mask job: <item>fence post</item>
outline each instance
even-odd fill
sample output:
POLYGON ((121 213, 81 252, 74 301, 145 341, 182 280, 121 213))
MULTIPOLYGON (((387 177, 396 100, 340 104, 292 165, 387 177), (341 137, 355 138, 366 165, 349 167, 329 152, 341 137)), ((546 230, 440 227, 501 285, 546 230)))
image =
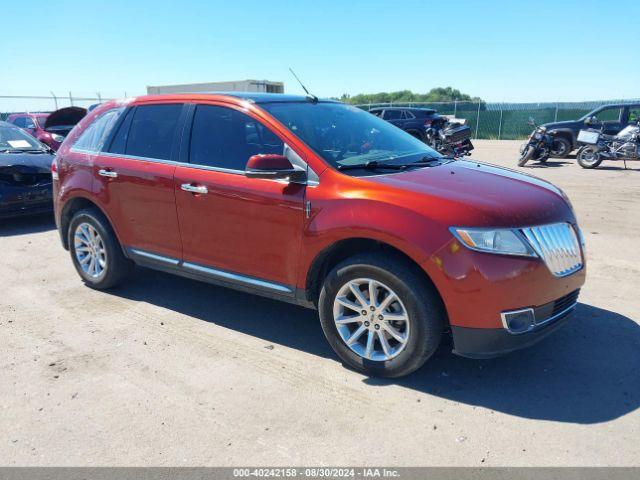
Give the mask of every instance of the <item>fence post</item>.
POLYGON ((457 100, 458 99, 454 100, 454 111, 453 115, 455 119, 456 118, 457 112, 457 100))
POLYGON ((557 122, 558 116, 559 104, 557 101, 556 106, 554 120, 554 122, 557 122))
POLYGON ((69 91, 69 94, 70 106, 73 106, 73 99, 71 91, 69 91))
POLYGON ((102 103, 101 95, 100 92, 96 92, 99 103, 102 103))
POLYGON ((476 126, 475 139, 478 139, 479 124, 480 114, 481 102, 479 102, 478 106, 477 115, 476 126))
POLYGON ((500 108, 500 115, 498 131, 498 140, 502 139, 501 138, 501 130, 503 115, 503 106, 501 103, 500 108))
POLYGON ((50 91, 51 94, 54 100, 55 110, 58 110, 58 104, 56 95, 52 92, 54 91, 50 91))

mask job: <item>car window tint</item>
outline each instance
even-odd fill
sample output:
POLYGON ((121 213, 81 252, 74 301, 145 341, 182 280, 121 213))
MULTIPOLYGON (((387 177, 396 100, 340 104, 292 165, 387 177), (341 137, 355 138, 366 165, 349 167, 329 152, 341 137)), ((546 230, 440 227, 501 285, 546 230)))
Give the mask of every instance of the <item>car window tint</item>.
POLYGON ((621 108, 608 108, 596 113, 596 116, 599 121, 619 121, 621 112, 621 108))
POLYGON ((13 124, 21 128, 24 128, 25 126, 25 118, 23 117, 17 117, 12 120, 12 122, 13 124))
POLYGON ((403 118, 408 119, 414 119, 415 117, 410 111, 406 110, 404 111, 403 112, 403 118))
POLYGON ((25 127, 24 128, 30 129, 34 129, 36 128, 35 123, 32 118, 28 117, 25 117, 24 119, 25 123, 25 127))
POLYGON ((105 112, 95 119, 92 122, 82 133, 75 142, 73 148, 91 152, 97 152, 101 151, 108 136, 118 119, 124 110, 124 107, 111 109, 105 112))
POLYGON ((628 122, 634 124, 640 121, 640 107, 630 107, 629 110, 628 122))
POLYGON ((197 105, 194 115, 190 146, 190 162, 194 164, 236 170, 244 170, 249 157, 258 154, 284 154, 284 144, 277 136, 262 124, 242 112, 223 107, 207 105, 197 105))
POLYGON ((108 147, 108 151, 112 153, 123 154, 125 153, 126 146, 130 130, 131 123, 135 110, 136 109, 128 109, 125 117, 118 127, 116 131, 113 136, 110 146, 108 147))
POLYGON ((139 105, 134 113, 126 144, 125 152, 127 155, 165 160, 171 159, 171 151, 183 105, 179 104, 139 105))
POLYGON ((399 119, 401 118, 401 111, 399 110, 385 110, 383 118, 386 120, 390 120, 399 119))

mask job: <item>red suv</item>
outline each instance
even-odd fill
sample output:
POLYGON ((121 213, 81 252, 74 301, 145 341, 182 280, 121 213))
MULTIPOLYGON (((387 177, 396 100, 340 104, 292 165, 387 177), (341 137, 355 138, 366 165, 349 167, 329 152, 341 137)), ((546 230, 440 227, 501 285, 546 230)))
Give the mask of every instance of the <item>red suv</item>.
POLYGON ((418 369, 436 350, 444 334, 451 334, 455 353, 470 357, 490 357, 531 344, 563 325, 576 305, 579 289, 585 281, 584 246, 572 207, 562 191, 543 180, 477 162, 453 161, 440 155, 404 131, 362 110, 333 101, 318 101, 315 97, 237 93, 154 96, 105 103, 86 115, 64 141, 53 164, 55 212, 60 235, 82 280, 90 287, 104 290, 122 282, 135 264, 318 309, 322 327, 331 346, 346 364, 367 374, 396 377, 418 369))
POLYGON ((6 121, 15 125, 25 130, 34 137, 54 150, 57 150, 64 139, 64 137, 56 133, 49 132, 45 130, 45 123, 49 114, 45 113, 16 113, 8 116, 6 121))

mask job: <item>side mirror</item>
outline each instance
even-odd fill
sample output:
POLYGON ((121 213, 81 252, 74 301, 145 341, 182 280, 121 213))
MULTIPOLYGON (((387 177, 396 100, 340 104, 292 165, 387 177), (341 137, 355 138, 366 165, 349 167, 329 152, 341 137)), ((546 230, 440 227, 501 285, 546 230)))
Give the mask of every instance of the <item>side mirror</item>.
POLYGON ((301 169, 296 169, 285 156, 276 154, 258 154, 250 157, 245 168, 245 176, 249 178, 255 178, 277 180, 282 180, 287 179, 291 182, 300 183, 306 181, 306 172, 301 169))
POLYGON ((587 125, 592 125, 598 123, 597 118, 596 116, 590 116, 586 118, 585 123, 587 125))

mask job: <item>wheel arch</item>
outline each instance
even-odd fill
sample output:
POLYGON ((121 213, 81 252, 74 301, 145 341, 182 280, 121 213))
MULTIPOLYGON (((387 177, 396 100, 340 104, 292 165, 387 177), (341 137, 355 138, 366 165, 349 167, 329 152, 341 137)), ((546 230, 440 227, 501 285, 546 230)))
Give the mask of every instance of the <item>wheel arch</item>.
POLYGON ((116 236, 116 238, 121 246, 117 231, 105 211, 95 202, 84 196, 79 195, 68 199, 61 210, 60 215, 60 224, 59 229, 63 247, 67 250, 69 249, 68 234, 70 223, 75 213, 81 210, 89 208, 93 208, 99 212, 104 218, 111 228, 116 236))
POLYGON ((568 129, 554 129, 550 133, 552 137, 561 137, 567 139, 570 143, 572 149, 575 149, 577 145, 576 140, 576 134, 572 130, 568 129))
POLYGON ((369 252, 377 252, 397 259, 405 263, 431 286, 444 304, 442 295, 430 276, 412 257, 397 247, 383 241, 365 237, 354 237, 338 240, 326 247, 317 254, 311 263, 306 275, 305 290, 306 299, 316 307, 324 279, 331 270, 342 261, 354 255, 369 252))

